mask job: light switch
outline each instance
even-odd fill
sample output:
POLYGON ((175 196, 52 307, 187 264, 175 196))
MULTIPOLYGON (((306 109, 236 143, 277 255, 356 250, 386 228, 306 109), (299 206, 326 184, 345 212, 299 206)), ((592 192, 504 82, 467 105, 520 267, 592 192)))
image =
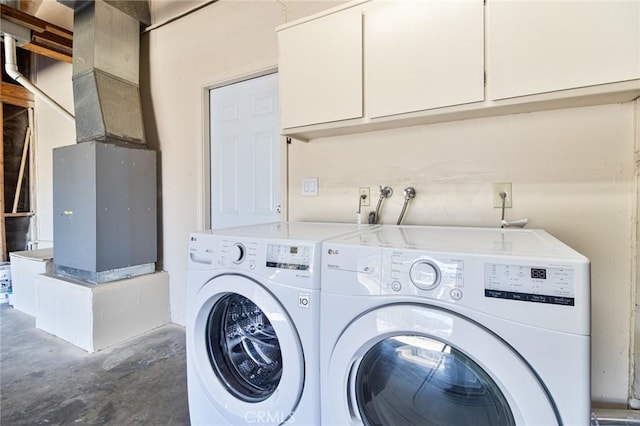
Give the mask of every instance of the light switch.
POLYGON ((318 196, 318 177, 306 177, 302 179, 301 184, 302 192, 301 196, 306 196, 313 197, 318 196))

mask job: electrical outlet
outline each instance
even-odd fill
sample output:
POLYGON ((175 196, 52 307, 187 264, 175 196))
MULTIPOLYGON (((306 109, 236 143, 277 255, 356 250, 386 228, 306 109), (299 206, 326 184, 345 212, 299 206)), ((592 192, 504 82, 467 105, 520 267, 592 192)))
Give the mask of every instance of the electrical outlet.
POLYGON ((505 208, 512 208, 512 185, 509 181, 509 183, 493 183, 493 190, 492 194, 493 198, 493 208, 502 208, 502 199, 499 194, 502 192, 506 193, 505 208))
POLYGON ((360 202, 360 206, 364 207, 366 206, 370 206, 370 188, 368 187, 360 187, 359 190, 360 202))

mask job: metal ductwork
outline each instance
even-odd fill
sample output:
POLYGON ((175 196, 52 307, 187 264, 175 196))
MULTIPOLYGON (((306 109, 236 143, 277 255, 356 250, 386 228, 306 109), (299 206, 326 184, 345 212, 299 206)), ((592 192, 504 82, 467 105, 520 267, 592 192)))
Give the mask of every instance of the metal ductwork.
POLYGON ((77 142, 98 141, 129 144, 145 144, 143 121, 139 88, 139 52, 141 19, 148 20, 149 10, 147 1, 109 1, 99 0, 91 1, 59 0, 59 2, 74 9, 73 78, 74 101, 76 113, 77 142))
POLYGON ((139 88, 139 53, 141 25, 149 25, 148 1, 68 0, 57 0, 74 9, 73 88, 76 119, 77 144, 54 149, 53 157, 54 199, 54 261, 57 274, 93 283, 101 283, 153 272, 157 258, 156 152, 146 148, 139 88))

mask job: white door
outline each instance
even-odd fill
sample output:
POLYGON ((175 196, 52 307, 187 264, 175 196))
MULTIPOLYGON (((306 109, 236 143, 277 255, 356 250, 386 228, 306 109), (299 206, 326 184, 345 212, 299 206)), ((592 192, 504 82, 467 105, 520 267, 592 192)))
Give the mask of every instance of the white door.
POLYGON ((211 229, 228 227, 280 221, 281 184, 280 177, 280 146, 278 88, 278 74, 268 75, 210 90, 211 214, 211 229))
POLYGON ((494 334, 478 325, 451 312, 426 306, 399 304, 381 307, 358 317, 342 333, 331 352, 327 371, 323 372, 323 418, 329 424, 352 425, 368 424, 493 425, 559 425, 554 405, 545 388, 527 362, 494 334))
POLYGON ((250 423, 257 418, 259 424, 281 424, 293 417, 304 386, 304 359, 300 339, 288 313, 274 296, 260 283, 248 277, 232 274, 224 274, 213 278, 198 291, 193 309, 197 312, 191 333, 193 354, 197 376, 206 392, 206 396, 220 415, 233 425, 250 423))

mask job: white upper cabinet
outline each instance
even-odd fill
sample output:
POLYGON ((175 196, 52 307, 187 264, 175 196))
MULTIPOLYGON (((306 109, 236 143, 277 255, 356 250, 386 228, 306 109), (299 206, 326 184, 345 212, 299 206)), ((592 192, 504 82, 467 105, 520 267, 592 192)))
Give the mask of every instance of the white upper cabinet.
POLYGON ((288 128, 362 117, 362 11, 358 8, 351 8, 296 25, 283 28, 278 30, 281 119, 281 128, 288 128))
POLYGON ((355 0, 278 28, 282 134, 304 140, 350 133, 497 115, 629 101, 640 96, 640 0, 485 0, 403 0, 355 0))
POLYGON ((484 101, 484 9, 482 0, 396 0, 391 2, 372 2, 370 7, 364 11, 364 46, 365 110, 366 116, 373 118, 448 106, 484 101))
POLYGON ((594 0, 588 1, 548 0, 489 0, 487 4, 487 55, 488 97, 495 100, 631 80, 640 79, 640 0, 594 0))

